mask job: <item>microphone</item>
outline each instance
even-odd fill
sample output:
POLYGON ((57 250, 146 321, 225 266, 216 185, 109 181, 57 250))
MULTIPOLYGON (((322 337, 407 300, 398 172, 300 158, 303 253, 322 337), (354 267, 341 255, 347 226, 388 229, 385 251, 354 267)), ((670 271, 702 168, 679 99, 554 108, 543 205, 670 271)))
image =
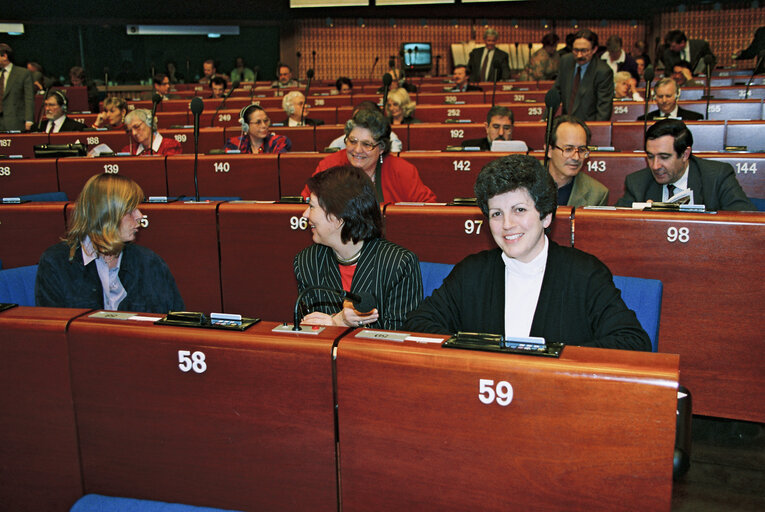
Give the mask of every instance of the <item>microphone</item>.
POLYGON ((442 57, 441 55, 437 55, 435 56, 436 60, 436 76, 439 76, 440 74, 440 61, 442 57))
POLYGON ((150 123, 150 132, 149 151, 149 155, 154 155, 153 146, 153 141, 155 130, 155 124, 154 120, 158 104, 162 101, 162 96, 155 92, 152 96, 152 107, 150 123))
POLYGON ((253 85, 250 90, 250 103, 253 103, 253 98, 255 93, 256 85, 257 80, 260 68, 258 67, 260 66, 254 66, 253 69, 254 76, 253 85))
POLYGON ((299 293, 295 303, 293 319, 294 320, 293 327, 293 331, 299 331, 300 318, 299 307, 305 295, 311 291, 323 291, 331 293, 345 300, 350 300, 353 304, 355 310, 362 314, 367 314, 374 310, 377 302, 374 296, 367 292, 361 292, 358 294, 336 289, 319 286, 309 286, 299 293))
POLYGON ((380 58, 379 56, 376 56, 372 67, 370 71, 370 77, 371 79, 374 75, 374 70, 380 58))
POLYGON ((494 62, 493 66, 494 76, 493 86, 492 97, 492 108, 495 104, 495 97, 496 89, 499 73, 500 68, 500 64, 498 62, 494 62))
MULTIPOLYGON (((296 52, 297 62, 297 72, 295 78, 295 79, 299 81, 300 79, 300 60, 303 54, 299 51, 296 52)), ((279 71, 279 67, 277 65, 277 72, 279 71)))
POLYGON ((549 157, 549 150, 552 132, 551 131, 552 123, 555 113, 559 107, 561 102, 560 92, 558 89, 553 87, 545 94, 545 103, 547 111, 545 146, 544 166, 547 168, 549 157))
POLYGON ((316 55, 317 52, 314 49, 312 52, 312 68, 315 69, 316 55))
POLYGON ((644 78, 646 82, 646 88, 644 102, 644 139, 647 128, 648 112, 648 102, 650 97, 651 91, 651 87, 655 74, 654 66, 651 64, 646 67, 644 71, 644 78))
POLYGON ((105 91, 105 96, 108 97, 108 87, 109 83, 108 79, 109 73, 109 69, 108 67, 104 67, 103 72, 104 70, 104 84, 105 88, 104 93, 105 91))
POLYGON ((711 94, 711 78, 712 68, 714 67, 715 59, 713 55, 708 54, 704 56, 705 72, 706 76, 705 93, 703 98, 706 99, 706 111, 705 120, 709 120, 709 106, 710 100, 713 96, 711 94))
POLYGON ((195 155, 194 162, 194 173, 195 195, 196 201, 200 200, 199 196, 198 179, 198 150, 199 132, 200 116, 204 109, 204 101, 199 97, 194 97, 190 103, 190 109, 194 117, 194 151, 195 155))
POLYGON ((307 78, 307 83, 304 95, 304 102, 301 108, 301 114, 300 118, 301 122, 301 125, 305 125, 304 114, 306 104, 308 100, 308 96, 311 82, 314 76, 314 71, 312 68, 307 70, 306 74, 307 78))
POLYGON ((392 77, 390 73, 385 73, 382 78, 383 84, 383 103, 382 107, 384 113, 387 103, 387 99, 390 86, 392 82, 392 77))
POLYGON ((233 94, 234 90, 240 86, 240 81, 236 81, 232 83, 230 90, 225 93, 220 104, 217 107, 212 117, 210 127, 213 127, 218 113, 223 107, 227 99, 233 94))
POLYGON ((758 54, 756 62, 752 74, 747 82, 745 95, 743 99, 749 99, 749 92, 750 86, 758 70, 762 65, 765 60, 765 49, 762 49, 758 54))
POLYGON ((413 50, 410 48, 406 50, 406 51, 408 55, 408 61, 410 68, 413 67, 412 54, 413 50))

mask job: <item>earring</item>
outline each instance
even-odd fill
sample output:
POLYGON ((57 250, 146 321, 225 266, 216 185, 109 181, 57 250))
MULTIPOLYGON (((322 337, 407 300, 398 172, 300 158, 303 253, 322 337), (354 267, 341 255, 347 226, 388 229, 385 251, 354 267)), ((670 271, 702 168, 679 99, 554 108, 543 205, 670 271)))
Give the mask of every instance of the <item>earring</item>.
POLYGON ((383 162, 383 156, 381 153, 379 159, 380 164, 384 163, 383 162))

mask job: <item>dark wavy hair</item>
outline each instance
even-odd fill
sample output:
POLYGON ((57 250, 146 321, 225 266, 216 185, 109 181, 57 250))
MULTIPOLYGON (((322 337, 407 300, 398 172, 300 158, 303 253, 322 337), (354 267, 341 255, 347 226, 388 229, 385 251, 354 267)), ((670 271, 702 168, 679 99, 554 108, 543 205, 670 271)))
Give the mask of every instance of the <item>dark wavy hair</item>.
POLYGON ((327 215, 331 214, 344 222, 341 232, 341 240, 345 243, 351 240, 356 243, 362 240, 369 240, 382 237, 382 217, 379 204, 376 198, 374 186, 371 180, 364 171, 349 164, 341 166, 331 167, 312 176, 307 182, 308 189, 317 197, 319 204, 327 215))
POLYGON ((366 109, 362 108, 349 120, 345 123, 345 133, 346 138, 354 128, 358 127, 368 129, 376 143, 380 143, 383 156, 390 152, 391 145, 390 141, 391 127, 388 118, 381 113, 378 109, 366 109))
POLYGON ((542 220, 549 214, 554 216, 557 206, 557 186, 549 173, 536 158, 529 156, 516 154, 503 157, 486 164, 479 173, 474 188, 478 205, 484 214, 488 217, 488 200, 497 195, 520 189, 525 189, 533 200, 542 220))
POLYGON ((646 135, 646 140, 653 140, 668 135, 672 136, 674 140, 673 144, 673 148, 677 156, 682 155, 688 147, 692 147, 693 143, 693 137, 691 132, 681 120, 671 119, 665 119, 657 122, 648 128, 646 135))

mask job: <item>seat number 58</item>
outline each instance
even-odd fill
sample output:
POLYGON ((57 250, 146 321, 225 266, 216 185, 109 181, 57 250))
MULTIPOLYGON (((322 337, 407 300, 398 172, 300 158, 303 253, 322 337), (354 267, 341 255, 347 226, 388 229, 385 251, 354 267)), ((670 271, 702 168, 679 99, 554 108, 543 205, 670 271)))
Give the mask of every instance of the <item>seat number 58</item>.
POLYGON ((500 381, 495 384, 493 380, 487 379, 479 379, 479 390, 478 397, 481 402, 488 405, 496 401, 497 404, 501 406, 507 406, 512 402, 513 396, 513 389, 511 384, 506 381, 500 381))
POLYGON ((192 370, 196 373, 200 374, 205 372, 207 368, 205 360, 205 355, 203 352, 199 351, 192 352, 187 350, 179 350, 178 353, 179 369, 184 373, 192 370))

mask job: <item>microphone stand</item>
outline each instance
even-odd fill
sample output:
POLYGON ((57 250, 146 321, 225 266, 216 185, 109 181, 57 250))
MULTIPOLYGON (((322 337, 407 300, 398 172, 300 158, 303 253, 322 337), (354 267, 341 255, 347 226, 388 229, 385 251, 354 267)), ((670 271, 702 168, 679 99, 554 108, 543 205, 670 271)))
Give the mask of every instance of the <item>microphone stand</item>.
POLYGON ((644 127, 643 131, 644 137, 644 144, 647 130, 648 110, 648 104, 651 92, 651 86, 655 75, 653 65, 648 65, 644 72, 644 78, 646 82, 646 88, 644 102, 644 127))
POLYGON ((156 130, 155 123, 155 117, 156 111, 158 104, 162 101, 162 97, 158 93, 154 93, 152 99, 153 104, 151 113, 150 124, 150 130, 149 151, 149 155, 154 155, 153 144, 154 135, 156 130))
POLYGON ((300 324, 299 306, 305 295, 310 291, 323 291, 334 294, 343 299, 347 299, 357 303, 361 301, 361 297, 350 292, 319 286, 309 286, 300 292, 295 302, 293 319, 294 321, 292 331, 300 331, 299 322, 300 324))
POLYGON ((497 83, 498 79, 499 70, 499 66, 500 65, 496 64, 493 66, 494 72, 494 77, 492 95, 492 107, 496 106, 495 105, 495 96, 497 83))
POLYGON ((376 56, 372 67, 370 71, 369 77, 370 79, 373 78, 374 74, 374 70, 378 62, 380 57, 378 56, 376 56))
POLYGON ((200 97, 196 97, 191 100, 190 108, 194 116, 194 152, 195 156, 194 161, 194 175, 195 195, 195 199, 198 203, 200 200, 198 181, 198 148, 199 134, 200 116, 204 108, 204 102, 200 97))
POLYGON ((212 117, 210 127, 214 127, 216 117, 218 113, 223 107, 228 99, 233 93, 235 89, 239 87, 240 83, 239 81, 232 83, 231 89, 225 94, 221 102, 217 107, 212 117))

